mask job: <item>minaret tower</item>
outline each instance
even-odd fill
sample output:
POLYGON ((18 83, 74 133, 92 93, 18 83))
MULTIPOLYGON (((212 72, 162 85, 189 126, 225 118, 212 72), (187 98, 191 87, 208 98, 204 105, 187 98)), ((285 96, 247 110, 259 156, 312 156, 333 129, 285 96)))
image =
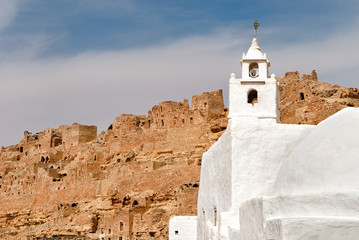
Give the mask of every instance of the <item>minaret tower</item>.
POLYGON ((268 76, 268 69, 270 65, 265 53, 262 53, 257 40, 257 31, 259 24, 257 19, 254 24, 255 32, 252 43, 246 55, 243 52, 243 57, 241 61, 242 71, 242 78, 237 80, 232 72, 229 82, 229 118, 240 117, 255 117, 259 119, 265 119, 269 120, 272 119, 279 123, 279 94, 278 85, 273 73, 271 77, 268 76))

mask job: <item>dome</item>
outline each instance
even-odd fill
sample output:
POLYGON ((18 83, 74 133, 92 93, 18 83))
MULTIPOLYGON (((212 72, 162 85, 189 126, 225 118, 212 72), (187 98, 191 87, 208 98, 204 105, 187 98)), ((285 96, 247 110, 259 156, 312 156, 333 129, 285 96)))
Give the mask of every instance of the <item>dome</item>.
POLYGON ((266 60, 266 58, 263 53, 262 53, 260 48, 258 44, 258 42, 256 38, 253 38, 252 43, 247 53, 243 59, 246 60, 266 60))
POLYGON ((276 183, 276 192, 281 195, 303 194, 327 192, 352 192, 359 191, 359 114, 359 108, 345 108, 317 125, 294 149, 289 156, 283 163, 279 172, 276 183))

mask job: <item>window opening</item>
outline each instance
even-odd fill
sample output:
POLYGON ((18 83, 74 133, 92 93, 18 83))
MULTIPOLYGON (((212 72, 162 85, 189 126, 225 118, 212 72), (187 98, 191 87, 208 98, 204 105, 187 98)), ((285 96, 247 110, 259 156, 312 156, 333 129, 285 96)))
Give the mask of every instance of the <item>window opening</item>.
POLYGON ((300 100, 304 100, 304 93, 302 91, 300 94, 300 100))
POLYGON ((123 222, 120 222, 120 231, 123 231, 124 226, 123 222))
POLYGON ((253 103, 258 103, 258 94, 256 90, 253 89, 249 91, 248 96, 247 102, 252 104, 253 105, 255 104, 253 103))

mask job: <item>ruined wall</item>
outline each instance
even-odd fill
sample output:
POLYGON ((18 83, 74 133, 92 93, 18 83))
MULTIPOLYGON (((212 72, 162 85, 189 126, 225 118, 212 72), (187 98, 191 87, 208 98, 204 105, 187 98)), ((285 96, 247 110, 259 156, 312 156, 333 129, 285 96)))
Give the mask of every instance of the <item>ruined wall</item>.
POLYGON ((280 84, 280 96, 281 120, 286 123, 301 124, 317 124, 329 116, 346 107, 359 107, 359 90, 355 88, 348 88, 323 82, 318 82, 317 73, 313 70, 310 75, 304 74, 300 76, 299 72, 287 72, 283 78, 277 78, 280 84))
MULTIPOLYGON (((152 108, 147 115, 137 115, 123 114, 114 120, 107 130, 96 136, 96 127, 77 124, 46 130, 34 134, 26 132, 19 144, 0 148, 0 239, 7 239, 122 239, 168 239, 168 223, 171 215, 196 215, 197 198, 202 154, 221 136, 227 125, 227 109, 223 103, 222 90, 193 96, 191 106, 187 100, 180 102, 164 102, 152 108)), ((295 71, 279 79, 281 94, 281 118, 284 123, 303 123, 315 124, 346 106, 359 106, 358 90, 318 82, 315 74, 301 76, 295 71), (304 95, 303 100, 300 93, 304 95)))

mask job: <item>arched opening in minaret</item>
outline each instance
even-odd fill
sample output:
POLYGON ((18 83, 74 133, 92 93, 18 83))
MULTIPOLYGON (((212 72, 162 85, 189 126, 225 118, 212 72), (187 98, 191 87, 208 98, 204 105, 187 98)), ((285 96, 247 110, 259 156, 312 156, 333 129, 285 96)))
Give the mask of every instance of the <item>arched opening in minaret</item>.
POLYGON ((251 63, 249 66, 249 76, 252 78, 258 77, 259 73, 259 68, 257 63, 251 63))
POLYGON ((258 103, 258 94, 256 90, 255 89, 251 89, 248 93, 248 95, 247 102, 253 104, 258 103))

